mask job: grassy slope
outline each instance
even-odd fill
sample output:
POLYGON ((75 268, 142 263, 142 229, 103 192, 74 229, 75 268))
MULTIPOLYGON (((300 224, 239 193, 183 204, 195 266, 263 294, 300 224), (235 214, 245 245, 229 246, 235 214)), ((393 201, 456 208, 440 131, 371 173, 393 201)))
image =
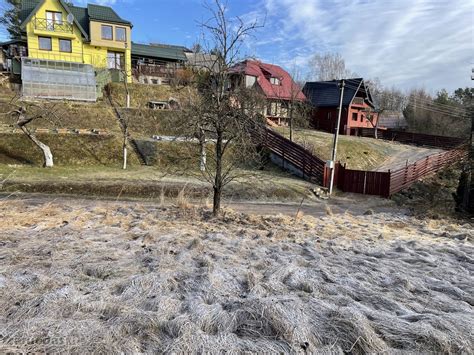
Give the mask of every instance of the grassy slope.
MULTIPOLYGON (((400 145, 389 142, 367 138, 344 136, 339 137, 337 160, 346 163, 349 168, 367 170, 373 169, 381 164, 393 154, 402 148, 400 145)), ((331 158, 333 139, 333 135, 328 133, 312 130, 295 130, 295 140, 319 157, 327 160, 331 158)), ((289 137, 289 130, 286 128, 276 128, 277 131, 287 137, 289 137)))
MULTIPOLYGON (((49 129, 58 128, 81 129, 93 129, 104 130, 112 134, 120 134, 121 130, 119 125, 110 106, 104 102, 90 103, 69 102, 61 101, 57 102, 37 101, 37 104, 43 107, 55 107, 51 109, 56 113, 57 118, 53 118, 53 122, 46 119, 39 119, 32 122, 28 127, 35 128, 42 128, 49 129)), ((0 129, 10 131, 14 124, 11 118, 4 115, 0 115, 0 129)), ((7 112, 12 109, 8 104, 8 96, 4 95, 0 97, 0 112, 7 112)))
MULTIPOLYGON (((149 101, 167 101, 172 98, 182 102, 191 96, 197 94, 194 90, 188 87, 177 88, 169 86, 164 86, 141 84, 129 84, 128 88, 131 96, 131 100, 130 104, 132 108, 146 108, 149 101)), ((125 107, 126 97, 126 92, 123 84, 119 83, 112 83, 110 86, 110 92, 115 102, 125 107)))
MULTIPOLYGON (((58 166, 81 165, 112 165, 119 166, 122 160, 122 143, 120 137, 110 136, 69 135, 49 134, 39 134, 38 138, 46 144, 50 146, 54 156, 55 162, 58 166)), ((42 163, 42 155, 38 148, 22 133, 0 133, 0 164, 32 164, 40 167, 42 163)), ((138 159, 132 154, 130 154, 130 164, 134 165, 138 165, 138 159)))
MULTIPOLYGON (((179 191, 184 187, 186 195, 192 198, 208 197, 210 193, 210 185, 195 175, 171 174, 167 171, 156 167, 134 166, 126 171, 110 166, 60 166, 50 169, 21 165, 0 165, 0 192, 13 192, 17 191, 51 193, 63 193, 96 196, 107 196, 111 197, 128 196, 157 199, 162 192, 167 196, 176 197, 179 191)), ((266 199, 300 201, 303 196, 310 198, 312 184, 275 169, 267 169, 263 171, 256 171, 242 170, 238 172, 243 176, 227 187, 224 194, 227 199, 238 200, 242 199, 251 200, 266 199), (253 189, 247 189, 250 184, 253 189)))

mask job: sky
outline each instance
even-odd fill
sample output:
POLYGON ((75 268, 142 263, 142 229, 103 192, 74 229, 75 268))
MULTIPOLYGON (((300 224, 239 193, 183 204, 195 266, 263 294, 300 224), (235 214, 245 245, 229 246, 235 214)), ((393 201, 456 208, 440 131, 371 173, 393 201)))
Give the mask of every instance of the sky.
MULTIPOLYGON (((377 78, 387 87, 395 86, 405 90, 416 87, 422 87, 432 92, 445 88, 451 91, 459 87, 472 86, 471 71, 474 66, 474 0, 252 0, 228 0, 228 16, 240 16, 246 21, 256 20, 266 25, 248 39, 243 49, 245 55, 259 58, 263 61, 279 65, 292 72, 298 72, 302 79, 311 79, 309 63, 313 54, 340 53, 346 61, 346 67, 364 78, 377 78)), ((202 31, 199 24, 209 18, 209 12, 204 8, 201 0, 74 0, 75 5, 82 6, 87 2, 110 5, 122 16, 134 24, 132 35, 134 41, 142 43, 154 42, 190 46, 202 39, 202 31)), ((6 37, 3 31, 0 36, 6 37)))

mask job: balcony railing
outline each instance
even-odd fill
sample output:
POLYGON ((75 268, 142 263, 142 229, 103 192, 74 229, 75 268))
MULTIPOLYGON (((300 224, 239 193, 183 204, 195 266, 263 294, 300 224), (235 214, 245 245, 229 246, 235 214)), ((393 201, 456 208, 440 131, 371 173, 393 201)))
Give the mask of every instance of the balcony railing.
POLYGON ((57 21, 50 19, 39 18, 35 18, 35 29, 45 31, 47 31, 65 33, 73 33, 73 25, 63 21, 57 21))
POLYGON ((364 99, 359 97, 355 97, 353 100, 353 104, 356 105, 364 105, 364 99))

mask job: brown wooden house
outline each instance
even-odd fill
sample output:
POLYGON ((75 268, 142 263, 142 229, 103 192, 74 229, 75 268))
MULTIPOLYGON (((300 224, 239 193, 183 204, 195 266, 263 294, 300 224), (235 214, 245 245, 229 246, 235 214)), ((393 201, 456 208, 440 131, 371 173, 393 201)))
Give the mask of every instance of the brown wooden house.
MULTIPOLYGON (((342 107, 342 114, 339 134, 348 135, 358 135, 360 129, 365 128, 373 128, 376 123, 378 118, 370 91, 361 77, 354 79, 346 79, 342 107)), ((303 92, 308 100, 314 108, 311 115, 311 125, 316 129, 334 133, 337 123, 340 98, 340 94, 339 81, 333 80, 334 81, 314 82, 307 82, 303 88, 303 92)))
POLYGON ((159 44, 140 44, 132 42, 131 55, 133 77, 135 81, 144 84, 169 85, 177 76, 180 70, 184 70, 187 59, 185 53, 190 50, 182 46, 159 44))

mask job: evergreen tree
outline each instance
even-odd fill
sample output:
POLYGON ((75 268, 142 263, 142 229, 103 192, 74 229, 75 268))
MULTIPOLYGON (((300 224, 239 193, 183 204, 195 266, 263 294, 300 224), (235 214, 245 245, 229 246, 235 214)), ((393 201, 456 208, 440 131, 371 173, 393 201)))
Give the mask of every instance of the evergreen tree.
POLYGON ((4 12, 0 17, 0 24, 6 28, 10 35, 11 39, 21 38, 21 27, 20 29, 21 23, 20 17, 21 5, 21 0, 5 0, 6 8, 4 12))

